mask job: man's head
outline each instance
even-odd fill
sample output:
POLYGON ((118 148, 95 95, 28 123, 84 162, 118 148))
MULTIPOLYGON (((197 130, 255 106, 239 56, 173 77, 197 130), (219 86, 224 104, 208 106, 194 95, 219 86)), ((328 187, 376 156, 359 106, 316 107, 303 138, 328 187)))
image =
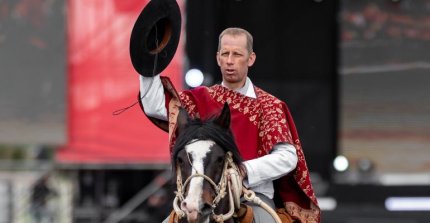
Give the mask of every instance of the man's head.
POLYGON ((256 54, 253 51, 252 47, 253 43, 253 39, 250 33, 243 29, 239 28, 228 28, 220 34, 219 39, 218 51, 216 56, 217 62, 220 67, 224 84, 231 89, 237 89, 243 87, 245 83, 248 72, 248 68, 254 64, 256 58, 256 54))

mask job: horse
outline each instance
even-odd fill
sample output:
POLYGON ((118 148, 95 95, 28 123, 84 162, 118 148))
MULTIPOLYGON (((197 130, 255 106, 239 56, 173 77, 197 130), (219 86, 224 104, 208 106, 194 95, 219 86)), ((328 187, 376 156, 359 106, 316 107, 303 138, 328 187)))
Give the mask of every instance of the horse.
POLYGON ((240 172, 239 167, 242 163, 242 159, 230 128, 230 111, 228 105, 225 104, 219 116, 203 121, 199 119, 190 119, 186 111, 182 109, 179 112, 177 122, 178 135, 172 153, 172 165, 173 171, 176 175, 176 183, 177 189, 175 199, 173 203, 174 208, 178 222, 202 223, 213 222, 234 222, 232 217, 234 211, 238 209, 242 182, 239 174, 240 172))
POLYGON ((204 121, 200 119, 191 119, 185 109, 180 109, 177 119, 177 138, 172 153, 172 170, 176 175, 177 192, 173 204, 174 210, 169 217, 169 222, 187 223, 218 223, 249 222, 253 221, 253 212, 251 207, 241 203, 241 196, 248 202, 254 203, 267 211, 273 218, 276 223, 293 221, 288 217, 281 219, 275 211, 265 203, 252 191, 242 186, 241 166, 243 161, 230 128, 231 119, 229 105, 225 103, 220 115, 204 121))

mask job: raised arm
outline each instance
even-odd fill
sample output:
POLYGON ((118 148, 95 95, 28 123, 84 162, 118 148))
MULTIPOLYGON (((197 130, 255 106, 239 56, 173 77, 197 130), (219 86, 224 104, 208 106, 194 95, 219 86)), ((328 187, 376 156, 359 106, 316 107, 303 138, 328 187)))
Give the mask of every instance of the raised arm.
POLYGON ((166 121, 168 120, 167 115, 167 110, 165 104, 165 98, 163 86, 160 79, 160 74, 153 77, 144 77, 139 74, 140 88, 140 93, 139 97, 144 111, 147 116, 158 119, 166 121))

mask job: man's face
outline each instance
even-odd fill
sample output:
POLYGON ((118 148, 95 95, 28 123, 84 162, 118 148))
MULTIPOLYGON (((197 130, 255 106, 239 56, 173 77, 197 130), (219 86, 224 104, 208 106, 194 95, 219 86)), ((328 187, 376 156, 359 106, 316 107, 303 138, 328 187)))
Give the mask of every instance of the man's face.
POLYGON ((237 89, 242 87, 246 81, 247 74, 248 72, 248 68, 253 65, 256 57, 254 52, 249 53, 246 47, 247 43, 246 35, 238 35, 234 36, 225 34, 222 38, 220 42, 220 49, 217 53, 217 62, 220 67, 224 84, 231 89, 237 89))

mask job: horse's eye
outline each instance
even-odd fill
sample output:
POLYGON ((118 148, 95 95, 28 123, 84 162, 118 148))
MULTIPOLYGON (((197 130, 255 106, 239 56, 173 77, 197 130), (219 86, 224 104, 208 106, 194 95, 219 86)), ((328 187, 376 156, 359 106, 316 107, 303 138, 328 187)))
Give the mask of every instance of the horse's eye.
POLYGON ((182 165, 183 163, 183 159, 179 157, 178 157, 177 161, 179 165, 182 165))
POLYGON ((224 159, 224 158, 225 157, 221 156, 217 158, 216 161, 218 163, 223 163, 224 159))

